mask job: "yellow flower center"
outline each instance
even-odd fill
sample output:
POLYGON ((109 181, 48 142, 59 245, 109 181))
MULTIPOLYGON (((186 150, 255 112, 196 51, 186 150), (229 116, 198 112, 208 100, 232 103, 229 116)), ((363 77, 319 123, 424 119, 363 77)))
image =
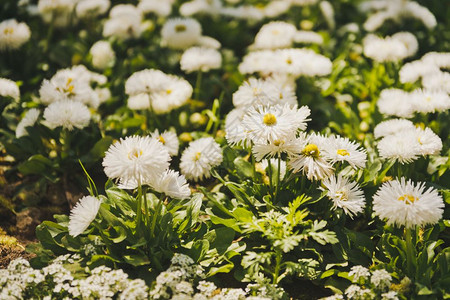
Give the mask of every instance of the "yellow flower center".
POLYGON ((277 35, 281 33, 277 30, 272 30, 272 34, 275 35, 277 35))
POLYGON ((426 96, 426 101, 429 102, 433 99, 429 96, 427 98, 426 96))
POLYGON ((128 159, 130 159, 130 160, 139 158, 143 153, 144 152, 140 149, 135 148, 129 152, 128 155, 128 159))
POLYGON ((403 201, 407 204, 411 204, 418 200, 419 199, 413 196, 408 194, 405 194, 399 197, 398 198, 399 201, 403 201))
POLYGON ((345 156, 349 156, 350 154, 347 150, 343 149, 338 149, 337 152, 338 155, 345 156))
POLYGON ((75 86, 71 84, 73 80, 73 78, 68 78, 67 82, 66 83, 66 89, 65 87, 64 92, 66 92, 70 94, 73 94, 74 87, 75 86))
POLYGON ((337 191, 336 194, 340 200, 345 201, 349 200, 348 199, 348 195, 346 191, 337 191))
POLYGON ((265 114, 263 118, 263 123, 266 125, 270 125, 268 126, 276 124, 277 120, 275 116, 276 115, 270 114, 272 113, 269 113, 265 114))
POLYGON ((275 140, 273 143, 274 145, 278 147, 279 146, 284 144, 285 143, 284 140, 275 140))
POLYGON ((180 24, 175 26, 175 31, 178 32, 183 32, 187 30, 185 29, 187 29, 185 25, 180 24))
POLYGON ((319 149, 318 149, 317 145, 313 144, 307 144, 303 150, 302 149, 302 154, 306 156, 311 156, 315 158, 318 158, 320 153, 319 149))
POLYGON ((11 34, 13 34, 14 30, 13 28, 5 28, 4 31, 5 36, 6 35, 11 34))
POLYGON ((164 136, 159 136, 159 141, 163 144, 165 144, 166 141, 165 140, 163 137, 164 136))
POLYGON ((202 152, 198 152, 195 154, 194 161, 198 161, 200 159, 201 153, 202 152))
POLYGON ((289 58, 287 60, 286 58, 286 63, 290 65, 292 64, 292 60, 293 59, 289 58))

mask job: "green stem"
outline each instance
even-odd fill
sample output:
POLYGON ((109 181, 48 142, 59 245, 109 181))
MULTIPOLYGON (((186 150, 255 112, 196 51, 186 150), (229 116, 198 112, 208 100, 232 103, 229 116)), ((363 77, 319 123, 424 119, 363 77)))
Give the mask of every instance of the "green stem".
MULTIPOLYGON (((269 188, 270 194, 272 197, 273 193, 273 187, 272 172, 273 174, 272 169, 271 161, 270 159, 266 160, 268 161, 268 165, 269 179, 269 188)), ((272 201, 273 203, 273 198, 272 201)))
POLYGON ((280 180, 280 176, 281 170, 280 172, 281 166, 281 157, 282 156, 278 155, 277 176, 276 179, 276 185, 275 189, 274 202, 277 201, 278 191, 279 193, 280 180))
POLYGON ((136 215, 137 221, 136 228, 136 232, 139 232, 140 230, 142 219, 142 187, 140 181, 138 184, 138 190, 137 201, 138 199, 137 208, 137 217, 136 215))
POLYGON ((406 228, 405 230, 405 234, 407 261, 407 271, 408 275, 410 278, 414 278, 414 272, 415 274, 414 265, 415 256, 414 251, 414 242, 412 236, 412 229, 410 228, 406 228))
POLYGON ((200 69, 197 73, 197 76, 195 90, 195 100, 201 100, 199 99, 201 86, 202 76, 202 72, 200 69))
POLYGON ((281 267, 282 252, 278 249, 276 251, 275 265, 275 269, 273 279, 273 284, 277 284, 278 282, 279 275, 281 267))
POLYGON ((154 237, 154 231, 156 224, 157 219, 160 214, 163 202, 164 196, 164 194, 163 193, 158 201, 158 203, 152 218, 152 222, 151 226, 150 235, 152 237, 154 237))
POLYGON ((144 217, 146 221, 146 225, 147 227, 150 223, 150 220, 148 206, 147 195, 147 191, 145 187, 143 189, 143 199, 144 211, 145 217, 144 217))

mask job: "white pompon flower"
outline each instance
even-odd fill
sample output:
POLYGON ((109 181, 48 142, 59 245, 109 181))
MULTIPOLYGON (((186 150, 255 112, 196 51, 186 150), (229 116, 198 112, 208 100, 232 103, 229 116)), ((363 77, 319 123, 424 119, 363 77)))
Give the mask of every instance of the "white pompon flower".
POLYGON ((396 291, 389 291, 389 292, 381 294, 381 300, 399 300, 398 295, 396 291))
POLYGON ((296 32, 294 36, 294 41, 297 43, 306 43, 319 44, 323 44, 323 37, 319 34, 315 32, 311 31, 308 31, 300 30, 296 32))
POLYGON ((171 156, 175 156, 178 155, 179 145, 179 141, 176 133, 172 131, 165 131, 160 134, 158 129, 156 129, 152 134, 151 132, 151 137, 161 142, 168 151, 171 156))
POLYGON ((405 226, 407 228, 411 228, 417 225, 421 226, 429 224, 435 224, 442 218, 444 206, 445 206, 442 198, 435 189, 431 187, 427 189, 424 182, 415 184, 410 180, 406 181, 403 177, 399 180, 394 180, 383 183, 376 193, 373 198, 373 209, 375 214, 381 219, 386 219, 389 225, 405 226))
POLYGON ((76 205, 71 211, 69 219, 69 234, 74 237, 75 237, 83 233, 89 226, 96 217, 100 206, 101 202, 98 198, 91 196, 83 196, 76 205))
POLYGON ((4 21, 0 23, 0 51, 8 50, 12 50, 16 49, 20 47, 30 39, 31 33, 29 28, 26 23, 19 23, 14 19, 10 19, 4 21))
POLYGON ((414 123, 409 120, 405 119, 393 119, 385 121, 384 121, 378 124, 374 129, 374 136, 376 139, 390 135, 394 135, 395 134, 406 130, 415 129, 414 123))
POLYGON ((167 21, 164 25, 161 31, 162 43, 166 46, 170 48, 177 49, 186 49, 192 46, 197 44, 200 38, 201 38, 202 30, 200 23, 195 19, 191 18, 172 18, 167 21))
POLYGON ((410 93, 411 100, 413 108, 415 112, 423 113, 427 113, 442 112, 450 109, 450 97, 446 91, 442 90, 426 90, 418 89, 410 93))
POLYGON ((365 37, 363 41, 364 55, 378 62, 398 61, 411 56, 414 55, 418 48, 418 44, 417 40, 414 35, 408 32, 402 32, 394 35, 383 38, 370 34, 365 37))
POLYGON ((221 163, 223 158, 222 151, 219 144, 216 143, 212 137, 208 137, 206 138, 201 138, 190 143, 188 147, 184 151, 181 157, 180 164, 181 173, 188 179, 196 181, 201 180, 204 178, 209 178, 211 168, 217 166, 221 163))
POLYGON ((143 29, 141 24, 142 20, 142 13, 136 6, 129 4, 118 4, 113 7, 110 12, 109 17, 104 24, 103 31, 103 37, 115 37, 119 39, 124 40, 134 38, 138 38, 142 33, 143 29))
POLYGON ((244 109, 236 108, 229 112, 225 119, 225 125, 226 139, 228 143, 232 146, 238 145, 246 147, 249 147, 251 143, 248 137, 248 133, 245 129, 242 123, 243 118, 246 112, 244 109))
POLYGON ((181 199, 188 198, 191 194, 191 192, 188 184, 187 184, 185 176, 181 175, 177 172, 169 169, 160 175, 151 185, 157 192, 162 193, 172 198, 181 199))
POLYGON ((9 79, 5 78, 0 78, 0 96, 5 97, 10 97, 16 100, 20 99, 20 92, 19 88, 15 82, 9 79))
POLYGON ((433 132, 430 128, 426 127, 425 129, 420 128, 416 128, 415 131, 415 135, 417 140, 419 144, 419 148, 420 154, 424 156, 427 155, 438 155, 441 151, 443 146, 441 138, 433 132))
POLYGON ((116 179, 120 180, 121 184, 125 186, 135 186, 138 184, 147 184, 155 181, 169 166, 170 156, 166 148, 158 141, 148 136, 143 137, 137 136, 129 136, 111 145, 105 155, 102 165, 107 176, 112 179, 116 179))
POLYGON ((386 136, 379 141, 377 147, 381 158, 388 159, 393 159, 400 162, 401 164, 410 163, 415 160, 421 155, 419 142, 415 134, 415 130, 407 130, 394 135, 390 135, 386 136))
POLYGON ((132 110, 145 110, 150 108, 150 98, 149 94, 145 93, 140 93, 129 97, 127 101, 127 107, 132 110))
POLYGON ((77 3, 76 8, 76 13, 77 17, 82 18, 93 18, 103 14, 106 13, 109 8, 111 4, 109 0, 82 0, 77 3))
POLYGON ((255 41, 251 48, 260 49, 271 49, 284 48, 291 47, 293 42, 294 35, 296 34, 297 30, 295 26, 291 24, 285 22, 279 21, 273 21, 264 25, 263 25, 255 37, 255 41))
POLYGON ((326 146, 326 139, 320 136, 314 135, 314 134, 307 137, 303 134, 301 134, 299 139, 301 142, 300 146, 301 152, 290 155, 288 166, 292 169, 294 173, 301 171, 310 180, 320 180, 326 178, 332 174, 333 168, 331 164, 324 158, 323 153, 324 149, 326 146))
POLYGON ((40 110, 35 108, 31 108, 33 109, 28 110, 21 121, 19 123, 16 128, 16 137, 19 138, 28 134, 26 130, 26 127, 33 126, 36 122, 40 114, 40 110))
POLYGON ((138 8, 144 13, 154 13, 159 16, 166 17, 171 13, 172 9, 173 1, 169 1, 149 0, 141 0, 138 5, 138 8))
POLYGON ((381 91, 380 96, 377 102, 378 109, 382 114, 387 115, 400 117, 405 118, 409 118, 413 116, 414 110, 414 106, 415 102, 408 92, 400 89, 390 88, 381 91))
POLYGON ((353 278, 353 282, 358 282, 360 278, 367 280, 370 276, 371 275, 369 269, 360 265, 355 265, 357 266, 353 266, 348 274, 348 276, 353 278))
POLYGON ((92 65, 96 68, 102 70, 103 70, 114 65, 115 61, 115 53, 112 48, 109 42, 105 41, 98 41, 91 47, 90 51, 89 51, 92 56, 92 65))
POLYGON ((445 92, 450 93, 450 73, 446 72, 438 72, 434 73, 428 74, 422 77, 422 84, 425 89, 430 90, 438 91, 441 90, 445 92))
POLYGON ((333 174, 331 176, 323 180, 321 184, 325 187, 320 187, 321 190, 326 191, 327 196, 333 203, 333 209, 336 209, 338 207, 343 209, 345 213, 352 218, 357 214, 362 212, 365 206, 365 199, 363 191, 361 190, 356 182, 351 182, 346 178, 339 175, 336 178, 333 174))
POLYGON ((87 106, 82 103, 76 101, 70 100, 63 100, 57 102, 51 103, 44 111, 43 115, 50 128, 55 128, 60 126, 66 129, 71 130, 75 128, 81 129, 85 127, 89 124, 91 118, 91 114, 87 106))
POLYGON ((289 139, 283 140, 283 139, 272 141, 260 142, 256 142, 253 147, 252 150, 256 160, 260 161, 264 158, 269 158, 278 157, 281 153, 285 153, 288 155, 293 155, 301 151, 301 142, 295 138, 291 138, 293 139, 289 139))
POLYGON ((182 54, 180 62, 181 68, 184 72, 189 73, 197 71, 206 72, 210 71, 212 69, 217 69, 221 67, 222 61, 222 57, 219 51, 215 49, 203 47, 191 47, 182 54))
POLYGON ((353 168, 364 168, 367 158, 366 150, 360 148, 360 145, 352 141, 347 138, 338 136, 330 136, 329 139, 329 144, 324 149, 324 157, 330 161, 333 164, 337 162, 346 162, 350 164, 353 168))

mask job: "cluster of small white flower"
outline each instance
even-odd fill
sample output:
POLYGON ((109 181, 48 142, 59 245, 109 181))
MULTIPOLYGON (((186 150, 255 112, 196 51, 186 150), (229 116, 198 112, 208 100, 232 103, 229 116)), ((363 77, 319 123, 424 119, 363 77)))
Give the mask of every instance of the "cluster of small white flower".
POLYGON ((54 298, 74 299, 149 299, 148 287, 143 280, 139 279, 132 280, 128 279, 128 275, 119 269, 114 270, 103 266, 93 269, 87 277, 82 279, 76 279, 65 266, 67 264, 72 264, 77 257, 68 255, 64 255, 57 258, 49 265, 40 270, 34 269, 30 266, 29 262, 21 258, 12 261, 6 269, 0 270, 0 299, 23 299, 28 295, 40 295, 45 299, 56 299, 54 298))

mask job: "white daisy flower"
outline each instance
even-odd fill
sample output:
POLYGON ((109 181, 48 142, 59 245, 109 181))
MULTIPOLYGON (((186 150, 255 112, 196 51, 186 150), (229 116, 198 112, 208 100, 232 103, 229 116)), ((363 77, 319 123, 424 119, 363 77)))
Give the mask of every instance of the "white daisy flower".
POLYGON ((20 92, 19 88, 15 82, 9 79, 5 78, 0 78, 0 96, 5 97, 10 97, 16 100, 20 99, 20 92))
POLYGON ((82 18, 93 18, 103 14, 106 13, 109 8, 111 4, 109 0, 82 0, 77 3, 76 8, 76 13, 77 17, 82 18))
POLYGON ((243 119, 242 123, 244 127, 248 132, 249 138, 255 143, 264 143, 267 141, 286 140, 292 137, 294 137, 297 131, 306 129, 306 122, 310 112, 308 107, 304 106, 299 109, 296 107, 290 108, 287 104, 283 106, 279 105, 268 107, 259 106, 251 107, 247 112, 243 119))
MULTIPOLYGON (((363 51, 365 56, 370 58, 378 62, 398 61, 411 56, 411 52, 413 45, 406 45, 404 37, 397 38, 393 36, 389 36, 384 38, 381 38, 372 34, 369 34, 364 38, 363 43, 363 51)), ((413 36, 408 36, 412 39, 416 37, 413 36)), ((417 45, 417 40, 415 40, 415 41, 417 45)))
POLYGON ((156 89, 151 93, 151 105, 154 112, 158 114, 162 114, 167 113, 184 105, 192 97, 193 89, 189 82, 182 78, 172 75, 166 75, 164 82, 156 89))
POLYGON ((67 26, 71 21, 75 21, 72 16, 76 2, 69 0, 39 0, 38 5, 38 9, 41 16, 45 23, 52 23, 56 27, 62 28, 67 26))
POLYGON ((115 37, 122 40, 137 38, 141 36, 143 29, 142 24, 142 12, 136 7, 130 4, 118 4, 111 9, 109 17, 104 24, 103 31, 103 37, 115 37))
POLYGON ((254 155, 256 160, 260 161, 264 158, 269 158, 278 157, 282 153, 286 153, 289 155, 294 155, 294 153, 298 153, 302 150, 301 148, 301 144, 296 138, 290 138, 292 139, 269 141, 265 142, 259 142, 255 143, 252 149, 254 155))
POLYGON ((255 51, 251 52, 244 56, 243 61, 239 64, 238 68, 240 73, 245 74, 250 74, 259 72, 266 75, 270 74, 273 70, 273 65, 275 62, 275 56, 273 51, 265 50, 260 51, 255 51))
POLYGON ((125 93, 132 96, 137 94, 144 93, 150 93, 155 90, 161 85, 165 82, 166 74, 159 70, 151 69, 146 69, 134 73, 126 80, 125 85, 125 93))
POLYGON ((28 110, 21 121, 19 123, 16 128, 16 137, 19 138, 28 134, 26 130, 26 127, 33 126, 36 122, 40 114, 40 110, 35 108, 31 108, 33 109, 28 110))
POLYGON ((421 60, 427 63, 429 63, 437 66, 437 67, 446 69, 450 68, 450 52, 429 52, 422 57, 421 60))
POLYGON ((188 49, 182 54, 180 62, 181 68, 184 72, 189 73, 196 71, 207 72, 213 69, 217 69, 221 67, 222 61, 222 57, 219 51, 210 48, 200 47, 193 47, 188 49))
POLYGON ((403 177, 399 180, 385 182, 377 191, 373 198, 373 209, 375 214, 381 219, 386 219, 389 225, 403 226, 410 228, 418 225, 435 224, 442 218, 443 210, 445 205, 442 198, 435 189, 431 188, 426 189, 424 181, 416 185, 410 180, 406 181, 403 177))
POLYGON ((366 149, 360 149, 360 145, 352 141, 347 138, 338 136, 330 136, 328 145, 324 149, 324 157, 328 160, 333 164, 337 162, 342 162, 346 161, 348 163, 354 168, 364 168, 366 163, 367 158, 366 149))
POLYGON ((190 143, 188 147, 184 151, 181 157, 180 164, 181 173, 188 179, 196 181, 202 180, 204 178, 209 178, 211 168, 220 165, 223 158, 222 151, 219 145, 210 137, 205 138, 201 138, 190 143))
POLYGON ((124 186, 135 186, 136 184, 147 184, 155 181, 169 166, 170 156, 166 148, 158 141, 148 136, 143 137, 137 136, 129 136, 111 145, 105 154, 102 165, 107 176, 112 179, 119 179, 124 186))
POLYGON ((450 73, 446 72, 435 72, 437 73, 427 74, 428 75, 422 77, 422 86, 427 90, 433 90, 437 91, 441 90, 447 93, 450 93, 450 73))
POLYGON ((19 23, 14 19, 11 19, 0 22, 0 51, 13 50, 19 48, 24 44, 30 39, 31 33, 29 28, 27 24, 23 22, 19 23))
POLYGON ((450 109, 450 97, 447 92, 443 91, 429 90, 423 90, 419 89, 411 92, 410 96, 412 99, 412 104, 414 111, 421 113, 427 113, 442 112, 450 109))
POLYGON ((359 187, 357 183, 349 181, 347 178, 343 177, 339 174, 337 178, 333 175, 323 180, 321 184, 325 187, 320 187, 321 190, 325 191, 328 198, 333 201, 333 209, 336 209, 338 207, 343 209, 345 213, 352 218, 359 213, 363 212, 365 205, 365 199, 363 191, 359 187))
POLYGON ((69 219, 69 224, 68 229, 71 236, 75 237, 83 233, 89 226, 96 217, 100 207, 101 201, 95 197, 91 196, 83 196, 76 205, 71 211, 69 219))
POLYGON ((243 118, 246 112, 244 109, 236 108, 229 112, 225 119, 225 129, 227 142, 232 146, 239 145, 246 147, 250 146, 251 142, 248 136, 248 131, 244 127, 242 123, 243 118))
POLYGON ((427 155, 439 155, 441 150, 443 146, 442 141, 439 136, 434 133, 431 129, 427 127, 426 129, 417 128, 414 130, 416 137, 417 140, 419 144, 419 148, 420 154, 424 156, 427 155))
POLYGON ((140 93, 129 97, 127 101, 127 107, 132 110, 145 110, 150 108, 150 103, 151 105, 149 94, 145 93, 140 93))
POLYGON ((102 70, 103 70, 114 65, 116 57, 115 58, 115 53, 111 46, 109 42, 105 41, 98 41, 91 47, 89 52, 92 56, 92 65, 96 68, 102 70))
POLYGON ((250 78, 247 82, 246 80, 233 95, 233 103, 235 107, 247 108, 254 105, 274 105, 279 104, 281 105, 288 104, 292 106, 297 104, 297 98, 293 89, 286 87, 285 88, 281 86, 272 79, 265 80, 261 79, 250 78))
POLYGON ((254 43, 251 47, 255 49, 271 49, 284 48, 291 47, 293 42, 294 35, 296 34, 297 30, 295 26, 291 24, 285 22, 279 21, 272 21, 262 26, 258 33, 256 34, 254 43))
POLYGON ((55 128, 60 126, 71 131, 75 128, 81 129, 87 126, 90 122, 91 114, 87 106, 79 102, 74 101, 70 100, 62 100, 57 102, 51 103, 44 111, 43 116, 47 123, 50 128, 55 128))
POLYGON ((170 48, 177 49, 186 49, 197 44, 200 38, 202 33, 202 29, 200 23, 196 19, 190 18, 172 18, 167 21, 164 25, 161 31, 162 43, 166 46, 170 48))
POLYGON ((301 171, 310 180, 320 180, 326 178, 331 175, 333 171, 333 167, 326 160, 323 155, 324 148, 326 147, 325 140, 323 137, 319 136, 313 134, 307 137, 305 135, 301 135, 300 138, 301 143, 300 146, 301 152, 295 154, 289 157, 289 161, 288 166, 292 169, 294 173, 301 171))
POLYGON ((179 143, 179 141, 176 133, 172 131, 164 131, 164 132, 160 134, 158 129, 157 129, 152 133, 150 135, 151 137, 161 142, 168 151, 171 156, 175 156, 178 155, 179 143))
POLYGON ((318 45, 323 44, 323 37, 319 34, 315 32, 311 31, 300 30, 295 33, 295 34, 293 38, 294 42, 299 43, 303 43, 320 44, 318 45))
POLYGON ((155 181, 151 183, 152 188, 159 193, 163 193, 171 198, 182 199, 188 198, 191 194, 190 188, 186 181, 185 176, 181 175, 177 172, 169 169, 160 175, 155 181))
POLYGON ((298 77, 302 75, 307 76, 322 76, 331 74, 332 64, 330 59, 322 55, 316 53, 310 49, 301 49, 293 48, 291 49, 281 49, 273 52, 275 65, 272 64, 273 72, 290 74, 295 77, 298 77))
POLYGON ((138 8, 144 13, 153 13, 159 16, 163 17, 167 17, 171 13, 172 9, 173 1, 169 1, 149 0, 141 0, 138 5, 138 8))
POLYGON ((414 103, 409 94, 403 90, 399 89, 389 88, 391 89, 385 89, 381 91, 380 96, 377 102, 378 109, 382 114, 396 116, 404 118, 409 118, 413 116, 414 108, 414 103))
POLYGON ((371 275, 369 269, 360 265, 355 265, 357 266, 353 266, 348 274, 348 276, 353 278, 353 282, 358 282, 360 278, 367 280, 370 276, 371 275))
POLYGON ((415 160, 421 155, 420 146, 419 142, 415 134, 415 131, 411 131, 407 130, 394 135, 390 135, 386 136, 379 141, 377 147, 381 158, 388 159, 392 159, 400 162, 401 164, 410 163, 415 160))
POLYGON ((384 121, 378 124, 374 129, 374 136, 376 139, 390 135, 393 135, 400 132, 407 130, 415 129, 415 127, 414 123, 409 120, 405 119, 392 119, 390 120, 384 121))
POLYGON ((423 60, 417 60, 412 62, 407 63, 402 66, 399 72, 400 82, 405 83, 409 82, 413 83, 417 81, 421 77, 423 78, 435 73, 439 73, 441 72, 438 66, 435 65, 428 62, 424 62, 423 60))

